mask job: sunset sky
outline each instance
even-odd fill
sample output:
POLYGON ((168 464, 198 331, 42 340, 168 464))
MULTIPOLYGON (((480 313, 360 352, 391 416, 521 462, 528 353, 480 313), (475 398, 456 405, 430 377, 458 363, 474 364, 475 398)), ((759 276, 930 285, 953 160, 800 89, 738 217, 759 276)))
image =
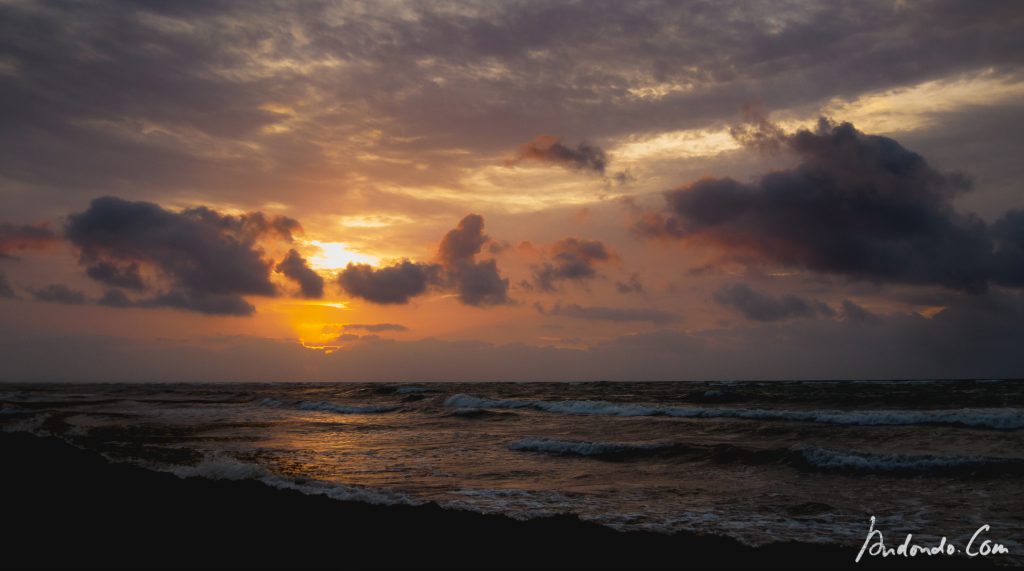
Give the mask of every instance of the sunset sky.
POLYGON ((632 380, 962 377, 1024 377, 1024 10, 1019 2, 531 2, 233 2, 229 1, 39 2, 4 0, 0 10, 0 381, 409 380, 632 380))

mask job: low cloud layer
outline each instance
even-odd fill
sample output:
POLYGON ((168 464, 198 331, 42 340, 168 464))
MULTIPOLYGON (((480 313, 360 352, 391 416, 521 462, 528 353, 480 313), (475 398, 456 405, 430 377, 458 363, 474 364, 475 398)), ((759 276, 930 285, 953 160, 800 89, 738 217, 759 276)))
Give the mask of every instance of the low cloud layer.
POLYGON ((409 328, 401 324, 389 323, 365 324, 347 324, 342 327, 346 330, 364 331, 372 333, 387 332, 405 332, 409 330, 409 328))
POLYGON ((1024 258, 1024 217, 1013 211, 990 227, 975 215, 956 211, 952 198, 971 189, 969 180, 961 174, 939 172, 922 157, 889 138, 862 134, 849 123, 835 124, 822 119, 815 131, 802 130, 790 135, 777 135, 779 143, 802 159, 795 168, 771 172, 748 184, 728 178, 707 178, 668 193, 666 212, 647 215, 637 226, 643 234, 688 240, 713 245, 728 259, 752 263, 768 263, 868 281, 939 285, 969 292, 981 292, 991 283, 1014 286, 1024 285, 1019 267, 1024 258))
POLYGON ((629 322, 643 322, 660 325, 674 323, 680 321, 679 316, 668 311, 645 308, 620 308, 597 306, 583 306, 576 304, 565 304, 557 303, 549 309, 545 309, 541 304, 535 306, 540 313, 551 315, 570 317, 578 319, 624 323, 629 322))

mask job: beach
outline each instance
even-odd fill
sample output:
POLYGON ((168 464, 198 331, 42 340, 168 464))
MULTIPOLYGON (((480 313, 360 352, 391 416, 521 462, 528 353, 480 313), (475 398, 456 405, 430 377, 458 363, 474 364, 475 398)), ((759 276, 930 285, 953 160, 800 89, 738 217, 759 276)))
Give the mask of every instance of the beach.
MULTIPOLYGON (((124 464, 115 464, 53 438, 21 434, 1 434, 4 458, 4 518, 10 525, 4 535, 5 567, 132 568, 313 567, 348 568, 380 567, 525 568, 770 567, 853 567, 856 549, 786 542, 753 549, 730 539, 682 532, 670 535, 640 532, 619 532, 567 516, 518 521, 506 517, 442 509, 436 505, 382 506, 336 500, 268 487, 258 482, 183 478, 124 464)), ((964 558, 866 560, 858 566, 902 568, 966 568, 964 558)), ((977 559, 971 567, 987 568, 987 562, 977 559)))

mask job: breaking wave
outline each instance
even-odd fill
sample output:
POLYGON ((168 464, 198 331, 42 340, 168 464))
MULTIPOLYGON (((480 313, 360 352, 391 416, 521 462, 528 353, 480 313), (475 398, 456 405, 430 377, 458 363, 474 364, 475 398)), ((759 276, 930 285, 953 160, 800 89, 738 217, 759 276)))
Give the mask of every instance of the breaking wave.
POLYGON ((999 430, 1015 430, 1024 428, 1024 410, 1018 409, 901 410, 862 410, 854 411, 832 410, 756 409, 696 407, 670 407, 588 400, 549 401, 526 399, 488 399, 465 394, 457 394, 448 398, 443 405, 448 408, 476 408, 531 409, 553 413, 587 415, 640 416, 666 416, 686 418, 735 418, 742 419, 814 422, 831 424, 871 426, 878 425, 908 425, 935 424, 999 430))
POLYGON ((737 463, 749 465, 784 464, 806 471, 834 471, 898 475, 951 474, 1024 474, 1024 460, 999 457, 875 454, 852 451, 840 451, 809 445, 803 445, 790 448, 750 449, 727 444, 699 445, 676 443, 637 443, 570 441, 545 438, 528 438, 511 443, 509 450, 541 453, 559 456, 578 456, 610 461, 622 461, 646 458, 678 458, 690 461, 711 461, 719 463, 737 463))

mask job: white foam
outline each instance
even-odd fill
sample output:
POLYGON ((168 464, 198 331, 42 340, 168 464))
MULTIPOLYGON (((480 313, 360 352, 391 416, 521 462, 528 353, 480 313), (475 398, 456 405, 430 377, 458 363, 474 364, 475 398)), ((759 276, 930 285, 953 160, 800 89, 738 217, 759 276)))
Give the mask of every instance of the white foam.
POLYGON ((353 501, 378 505, 395 505, 400 504, 417 505, 425 502, 388 490, 376 490, 332 482, 306 479, 297 479, 274 474, 262 465, 242 461, 226 455, 214 455, 205 458, 195 466, 175 466, 168 468, 157 468, 172 473, 181 478, 198 477, 214 480, 255 480, 273 488, 299 491, 307 495, 321 495, 340 501, 353 501))
POLYGON ((195 466, 177 466, 171 469, 172 473, 182 478, 191 477, 201 477, 216 480, 237 480, 260 479, 271 476, 269 472, 264 467, 257 464, 243 462, 228 456, 213 456, 205 458, 195 466))
POLYGON ((693 407, 668 407, 638 404, 584 400, 550 401, 523 399, 487 399, 464 394, 457 394, 448 398, 443 405, 450 408, 495 408, 518 409, 527 408, 555 413, 588 415, 641 416, 668 416, 686 418, 733 418, 757 420, 778 420, 866 426, 881 425, 943 424, 1003 430, 1014 430, 1024 428, 1024 410, 1016 409, 901 410, 861 410, 853 411, 831 410, 755 409, 693 407))

